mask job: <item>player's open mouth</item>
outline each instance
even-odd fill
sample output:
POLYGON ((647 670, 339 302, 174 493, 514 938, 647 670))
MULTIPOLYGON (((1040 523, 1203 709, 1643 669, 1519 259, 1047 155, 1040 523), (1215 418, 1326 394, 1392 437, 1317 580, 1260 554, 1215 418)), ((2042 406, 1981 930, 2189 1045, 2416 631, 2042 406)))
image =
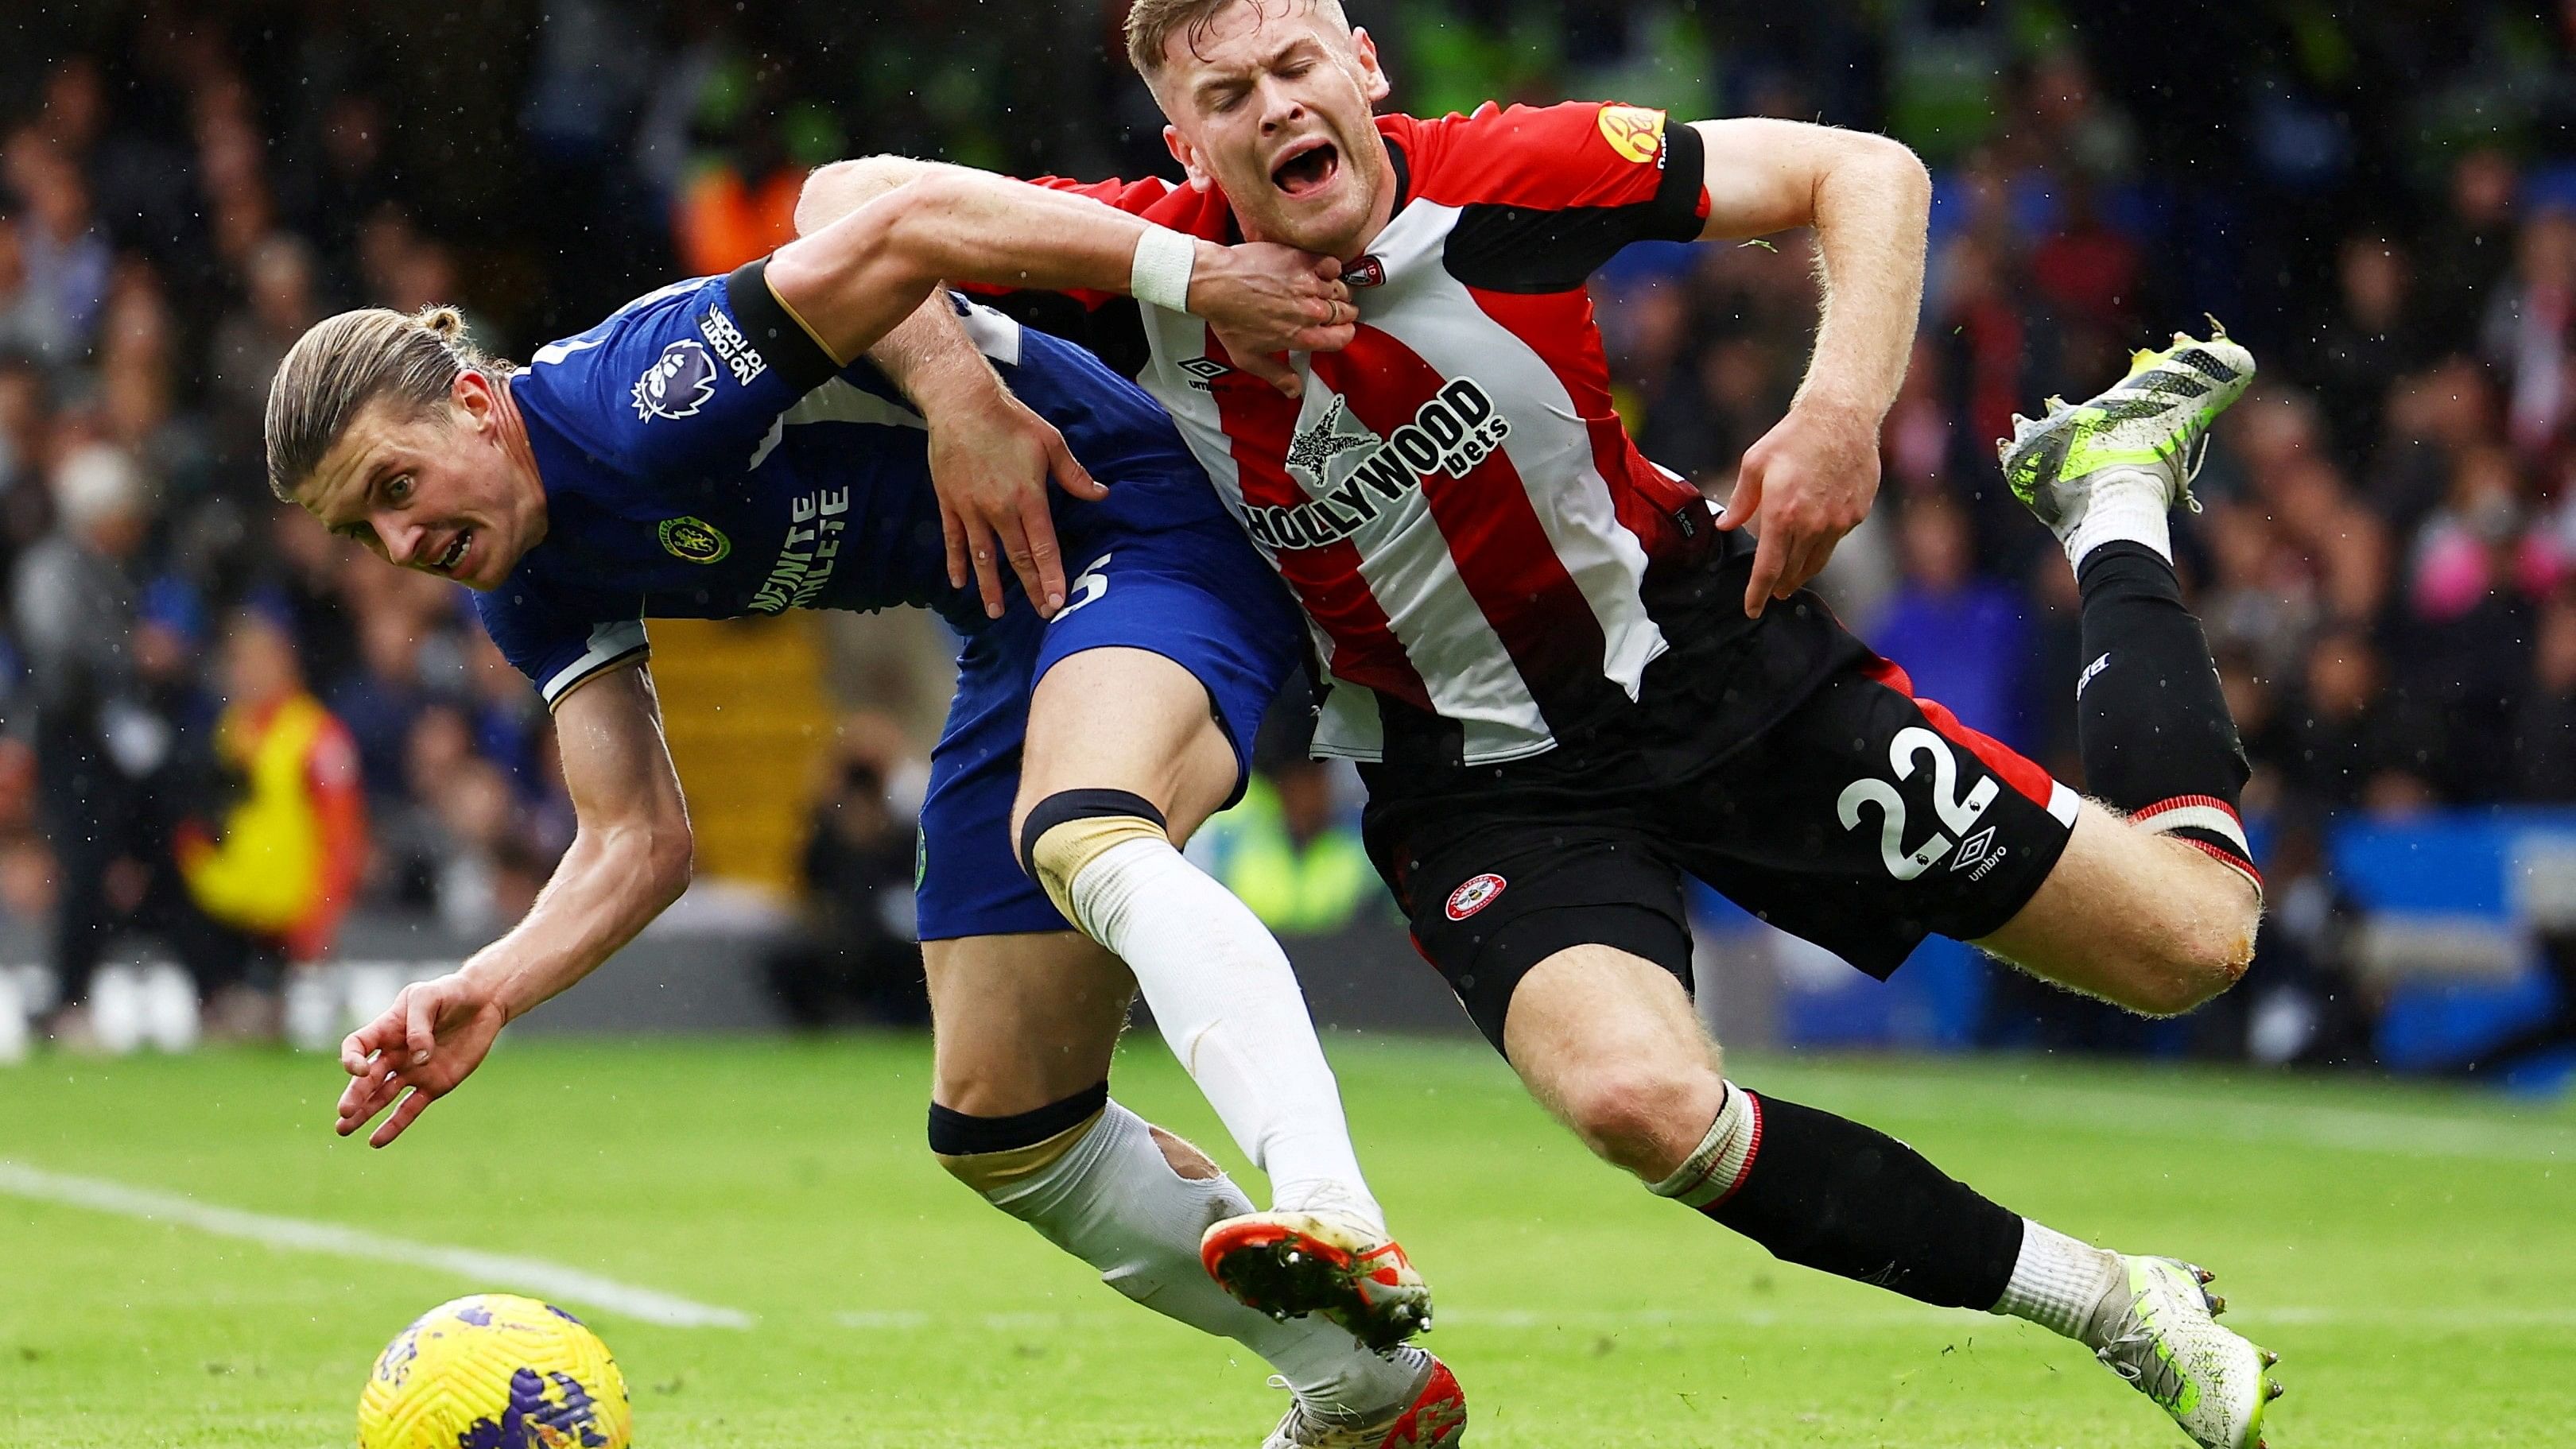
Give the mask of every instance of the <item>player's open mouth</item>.
POLYGON ((468 555, 473 534, 471 528, 459 531, 448 547, 433 563, 433 567, 437 572, 451 574, 468 555))
POLYGON ((1274 184, 1291 200, 1301 200, 1320 192, 1337 174, 1339 164, 1338 151, 1331 141, 1319 137, 1307 142, 1296 143, 1270 173, 1274 184))

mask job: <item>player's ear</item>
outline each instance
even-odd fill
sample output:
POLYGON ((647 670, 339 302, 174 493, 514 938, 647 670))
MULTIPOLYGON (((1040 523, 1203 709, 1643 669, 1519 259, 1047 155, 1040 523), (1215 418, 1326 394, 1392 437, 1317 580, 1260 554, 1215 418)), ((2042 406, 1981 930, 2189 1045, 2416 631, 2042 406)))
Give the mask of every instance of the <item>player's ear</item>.
POLYGON ((496 410, 498 401, 492 380, 474 368, 462 368, 451 385, 451 404, 478 430, 487 425, 496 410))
POLYGON ((1391 84, 1383 69, 1372 37, 1364 27, 1354 27, 1352 31, 1352 50, 1359 63, 1363 94, 1372 105, 1382 102, 1391 94, 1391 84))
POLYGON ((1189 183, 1194 190, 1207 191, 1213 184, 1213 177, 1196 163, 1196 149, 1175 125, 1167 124, 1163 130, 1163 138, 1172 157, 1184 170, 1189 183))

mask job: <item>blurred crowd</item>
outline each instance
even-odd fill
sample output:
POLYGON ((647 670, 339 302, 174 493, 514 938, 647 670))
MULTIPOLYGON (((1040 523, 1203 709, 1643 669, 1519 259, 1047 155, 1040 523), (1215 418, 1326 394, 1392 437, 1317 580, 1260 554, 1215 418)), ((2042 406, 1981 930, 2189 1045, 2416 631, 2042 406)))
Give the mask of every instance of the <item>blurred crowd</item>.
MULTIPOLYGON (((358 8, 301 0, 66 1, 11 19, 0 88, 0 919, 77 986, 120 931, 150 933, 255 1032, 263 994, 292 963, 325 957, 352 908, 433 914, 462 935, 490 934, 525 909, 570 833, 546 714, 447 585, 382 568, 269 498, 260 458, 261 408, 273 364, 308 324, 346 305, 460 302, 486 345, 516 356, 676 274, 722 271, 783 241, 803 171, 833 156, 890 149, 1033 173, 1165 170, 1157 117, 1114 42, 1120 3, 733 7, 702 0, 358 8)), ((1937 175, 1930 280, 1913 368, 1887 427, 1882 503, 1825 581, 1846 616, 1934 695, 2073 780, 2074 596, 2062 558, 1999 486, 1991 443, 2046 394, 2088 395, 2120 374, 2128 351, 2215 312, 2264 360, 2264 380, 2221 429, 2178 543, 2257 771, 2248 803, 2304 842, 2331 812, 2576 797, 2576 136, 2576 6, 2235 4, 2176 26, 2170 7, 1916 0, 1759 8, 1625 0, 1353 0, 1414 111, 1572 95, 1884 128, 1917 146, 1937 175)), ((1815 317, 1807 240, 1630 250, 1597 283, 1622 403, 1649 454, 1718 492, 1796 388, 1815 317)), ((803 1018, 908 1014, 909 814, 920 743, 854 725, 815 790, 813 942, 772 971, 803 1018)), ((1383 911, 1351 833, 1349 780, 1300 760, 1295 741, 1267 748, 1251 804, 1219 825, 1201 855, 1283 931, 1330 932, 1383 911)), ((2313 848, 2276 864, 2275 907, 2327 882, 2313 848)), ((2275 951, 2301 951, 2298 921, 2335 914, 2276 909, 2275 951)))

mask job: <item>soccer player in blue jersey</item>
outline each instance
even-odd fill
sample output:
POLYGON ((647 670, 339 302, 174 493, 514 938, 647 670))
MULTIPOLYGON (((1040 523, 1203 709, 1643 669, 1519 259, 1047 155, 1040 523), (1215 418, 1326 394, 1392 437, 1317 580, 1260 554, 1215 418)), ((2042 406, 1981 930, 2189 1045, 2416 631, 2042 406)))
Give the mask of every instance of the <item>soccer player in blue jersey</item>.
POLYGON ((1394 1345, 1427 1311, 1427 1294, 1387 1234, 1351 1151, 1337 1094, 1285 959, 1251 913, 1181 858, 1174 846, 1239 790, 1255 724, 1302 643, 1297 610, 1231 521, 1168 420, 1144 393, 1078 349, 959 303, 977 357, 918 347, 912 315, 941 278, 1128 291, 1187 306, 1258 354, 1339 345, 1353 313, 1332 265, 1284 248, 1195 244, 1089 203, 986 177, 950 175, 858 210, 731 274, 663 287, 515 369, 474 350, 452 311, 345 313, 315 326, 280 364, 266 420, 275 491, 392 563, 467 584, 490 633, 553 707, 579 831, 545 891, 522 922, 445 978, 418 984, 345 1043, 338 1129, 386 1145, 475 1069, 506 1022, 578 981, 673 901, 690 877, 690 830, 646 667, 645 618, 925 604, 966 635, 960 683, 924 807, 920 918, 937 1036, 931 1144, 949 1170, 1156 1310, 1246 1344, 1276 1366, 1298 1397, 1274 1444, 1453 1443, 1465 1413, 1455 1379, 1426 1353, 1394 1345), (1201 1270, 1202 1231, 1252 1207, 1201 1153, 1107 1100, 1106 1070, 1137 982, 1173 1047, 1287 1209, 1343 1234, 1354 1260, 1311 1305, 1331 1317, 1276 1320, 1234 1301, 1201 1270), (1066 484, 1049 518, 1062 562, 1005 535, 1016 593, 984 547, 970 561, 932 486, 942 475, 1016 469, 1066 484), (943 434, 936 416, 977 417, 972 433, 943 434))

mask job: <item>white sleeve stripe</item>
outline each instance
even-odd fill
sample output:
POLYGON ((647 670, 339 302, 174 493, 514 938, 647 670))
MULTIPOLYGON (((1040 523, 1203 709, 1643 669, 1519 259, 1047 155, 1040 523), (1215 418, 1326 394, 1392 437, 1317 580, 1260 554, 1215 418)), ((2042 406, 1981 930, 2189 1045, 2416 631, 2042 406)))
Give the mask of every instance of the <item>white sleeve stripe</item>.
POLYGON ((2222 838, 2250 859, 2252 852, 2240 825, 2229 811, 2214 805, 2191 805, 2170 808, 2135 818, 2135 824, 2150 833, 2162 834, 2185 828, 2200 829, 2222 838))
POLYGON ((571 688, 599 671, 646 649, 647 639, 641 619, 599 624, 590 632, 586 653, 542 682, 540 693, 550 708, 571 688))
POLYGON ((2077 793, 2061 782, 2051 779, 2051 796, 2046 807, 2048 813, 2063 825, 2072 828, 2079 813, 2080 799, 2077 793))

